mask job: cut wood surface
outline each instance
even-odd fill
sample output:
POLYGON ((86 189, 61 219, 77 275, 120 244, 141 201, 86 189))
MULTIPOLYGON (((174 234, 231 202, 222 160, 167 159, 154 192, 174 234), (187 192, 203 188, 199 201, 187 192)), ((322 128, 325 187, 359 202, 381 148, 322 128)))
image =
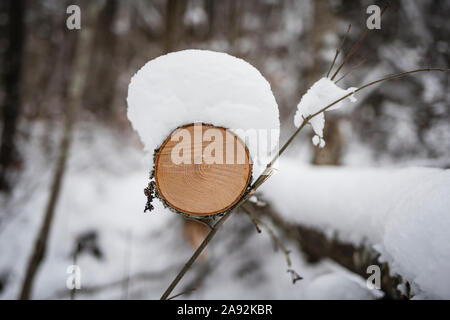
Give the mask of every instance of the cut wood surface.
POLYGON ((221 213, 231 208, 244 194, 250 182, 252 169, 248 150, 243 141, 231 132, 222 127, 203 124, 190 124, 177 129, 165 140, 155 157, 155 181, 159 195, 168 205, 177 211, 196 216, 207 216, 221 213), (179 158, 185 159, 181 164, 179 158))

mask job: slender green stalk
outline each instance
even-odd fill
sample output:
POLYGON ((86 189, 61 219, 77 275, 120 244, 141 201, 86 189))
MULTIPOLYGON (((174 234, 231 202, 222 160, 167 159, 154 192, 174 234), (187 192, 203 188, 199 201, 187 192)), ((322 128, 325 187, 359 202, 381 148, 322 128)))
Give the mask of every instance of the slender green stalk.
POLYGON ((306 117, 302 123, 284 144, 280 150, 267 165, 265 170, 256 180, 252 185, 250 189, 238 202, 233 209, 225 213, 215 224, 204 240, 183 267, 160 298, 162 300, 166 300, 173 290, 201 253, 203 251, 220 228, 229 217, 233 210, 241 206, 272 174, 272 167, 278 159, 284 152, 298 134, 306 125, 311 119, 352 95, 366 88, 381 82, 400 78, 410 74, 421 72, 430 72, 434 71, 445 72, 450 72, 450 69, 436 68, 423 68, 387 76, 382 78, 368 83, 356 89, 352 92, 331 103, 313 114, 306 117))

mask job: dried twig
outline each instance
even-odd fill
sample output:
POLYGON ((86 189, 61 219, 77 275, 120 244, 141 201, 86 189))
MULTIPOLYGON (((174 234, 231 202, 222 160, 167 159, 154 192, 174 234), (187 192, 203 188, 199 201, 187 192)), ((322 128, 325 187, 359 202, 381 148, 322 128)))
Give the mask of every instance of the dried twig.
POLYGON ((167 299, 168 300, 172 300, 180 296, 185 294, 190 293, 196 290, 195 288, 192 288, 177 294, 167 299))
MULTIPOLYGON (((64 119, 64 127, 59 146, 58 156, 56 161, 56 165, 52 180, 49 198, 45 210, 44 217, 35 240, 33 250, 27 262, 24 278, 18 299, 27 300, 31 297, 35 277, 42 263, 47 251, 48 240, 50 235, 56 208, 64 177, 72 141, 73 133, 79 107, 82 105, 82 97, 85 87, 85 80, 87 76, 89 65, 86 52, 89 52, 92 42, 92 35, 89 29, 81 33, 77 43, 75 57, 73 63, 73 72, 72 79, 68 88, 68 100, 65 108, 64 119)), ((95 15, 99 5, 90 5, 88 12, 89 16, 95 15)))
POLYGON ((407 288, 409 283, 398 275, 390 272, 389 264, 379 262, 379 253, 370 246, 363 245, 359 246, 344 242, 335 234, 331 236, 316 228, 290 221, 283 218, 270 202, 267 202, 265 207, 257 207, 252 203, 246 204, 252 209, 259 210, 258 214, 268 219, 275 228, 283 232, 283 235, 301 248, 308 262, 316 263, 322 259, 330 259, 352 272, 361 276, 367 279, 367 267, 371 265, 379 265, 382 270, 381 289, 385 294, 385 299, 402 299, 410 297, 407 290, 405 295, 398 290, 398 285, 404 282, 407 288))
POLYGON ((336 84, 346 77, 349 74, 353 71, 355 70, 365 63, 368 60, 365 58, 363 58, 360 62, 351 67, 344 75, 337 80, 335 81, 335 85, 336 84))
POLYGON ((300 276, 296 271, 292 269, 288 269, 287 272, 290 273, 292 280, 293 284, 294 284, 298 281, 303 279, 304 278, 300 276))
MULTIPOLYGON (((161 297, 161 300, 166 300, 175 287, 195 261, 196 261, 198 257, 208 244, 213 237, 230 215, 232 211, 229 211, 223 215, 221 219, 216 222, 204 240, 183 267, 161 297)), ((241 199, 247 200, 248 196, 243 196, 245 197, 241 199)))
MULTIPOLYGON (((249 190, 237 203, 234 207, 234 209, 238 208, 247 201, 250 196, 257 190, 259 186, 267 180, 273 172, 273 167, 276 162, 293 140, 312 118, 325 111, 341 101, 362 90, 375 84, 389 80, 400 78, 410 74, 421 72, 430 72, 434 71, 439 72, 450 72, 450 69, 438 68, 422 68, 424 69, 419 69, 392 75, 370 82, 356 89, 352 92, 331 103, 313 114, 306 117, 302 123, 284 144, 280 150, 267 165, 264 171, 251 186, 249 190)), ((233 210, 230 210, 223 215, 215 224, 212 229, 202 243, 193 254, 180 271, 161 297, 161 300, 166 300, 183 276, 196 260, 200 254, 206 247, 223 224, 229 217, 233 210)))
MULTIPOLYGON (((363 40, 365 39, 368 34, 370 30, 368 28, 361 36, 357 42, 355 44, 350 50, 350 51, 344 59, 340 66, 337 69, 331 78, 331 80, 334 80, 337 75, 342 68, 349 60, 358 49, 363 40)), ((381 17, 389 7, 389 5, 387 5, 382 9, 381 13, 381 17)))
POLYGON ((277 236, 272 228, 268 224, 261 220, 255 217, 254 216, 249 209, 242 205, 241 208, 250 218, 254 224, 260 234, 261 231, 258 225, 262 225, 266 229, 270 236, 275 246, 275 249, 280 249, 283 253, 285 257, 286 263, 288 268, 287 271, 291 276, 293 284, 297 281, 303 279, 296 271, 292 269, 292 262, 290 256, 291 251, 287 249, 277 236))
POLYGON ((259 220, 254 217, 248 209, 243 206, 241 206, 241 208, 247 215, 250 219, 254 225, 258 233, 260 233, 262 232, 259 226, 259 220))
POLYGON ((341 42, 341 45, 336 50, 335 55, 328 71, 326 77, 328 78, 331 72, 333 67, 334 67, 336 61, 344 45, 346 39, 351 29, 351 24, 349 24, 348 28, 341 42))

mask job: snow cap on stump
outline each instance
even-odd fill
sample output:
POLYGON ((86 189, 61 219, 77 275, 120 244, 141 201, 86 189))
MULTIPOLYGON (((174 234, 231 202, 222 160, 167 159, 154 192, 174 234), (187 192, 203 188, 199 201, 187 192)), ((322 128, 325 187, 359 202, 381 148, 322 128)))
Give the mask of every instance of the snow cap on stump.
MULTIPOLYGON (((128 117, 144 144, 146 151, 151 152, 160 146, 173 130, 183 125, 200 122, 228 128, 243 140, 242 134, 239 129, 245 130, 252 129, 273 129, 272 138, 268 140, 268 152, 277 147, 279 130, 279 118, 278 107, 268 82, 255 67, 243 60, 224 53, 202 50, 185 50, 161 56, 148 62, 132 77, 128 91, 128 117)), ((256 156, 262 152, 253 145, 247 145, 251 156, 255 162, 253 168, 255 174, 259 174, 258 165, 255 160, 256 156)))
POLYGON ((132 77, 128 92, 128 116, 134 128, 139 134, 147 152, 157 151, 154 158, 154 175, 157 193, 160 199, 177 212, 198 216, 207 216, 221 213, 231 209, 245 193, 251 180, 252 172, 255 177, 260 174, 271 157, 271 151, 277 151, 279 135, 279 122, 278 107, 269 84, 258 70, 245 61, 223 53, 199 50, 186 50, 165 55, 150 61, 132 77), (180 154, 180 145, 183 149, 182 155, 190 157, 194 154, 195 161, 179 162, 173 160, 180 154), (240 162, 233 148, 245 151, 240 162), (180 133, 187 134, 187 144, 178 138, 180 133), (214 130, 214 148, 210 148, 211 135, 214 130), (212 153, 215 160, 210 162, 212 153), (200 133, 196 128, 200 126, 200 133))

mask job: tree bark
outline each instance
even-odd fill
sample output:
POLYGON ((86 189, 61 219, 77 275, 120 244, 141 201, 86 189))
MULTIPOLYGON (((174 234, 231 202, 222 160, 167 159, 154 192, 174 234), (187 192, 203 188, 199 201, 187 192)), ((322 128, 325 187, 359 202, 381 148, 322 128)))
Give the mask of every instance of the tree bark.
MULTIPOLYGON (((324 46, 324 38, 327 33, 335 33, 337 22, 337 17, 332 13, 329 0, 316 0, 314 3, 314 22, 310 35, 310 48, 313 59, 313 63, 307 75, 308 88, 320 78, 324 76, 324 71, 328 67, 328 63, 321 58, 320 52, 324 46)), ((312 163, 316 165, 338 165, 340 161, 342 146, 342 138, 339 129, 339 116, 331 117, 327 114, 327 125, 325 126, 324 137, 327 145, 323 148, 315 147, 312 163)))
POLYGON ((206 12, 207 16, 208 24, 208 29, 206 35, 206 39, 211 39, 214 32, 215 9, 216 4, 217 3, 213 0, 204 0, 204 8, 206 12))
POLYGON ((114 25, 120 5, 117 0, 108 0, 99 13, 93 37, 93 51, 92 49, 89 65, 89 75, 87 79, 88 84, 85 91, 84 98, 84 105, 88 107, 91 111, 100 115, 106 120, 114 118, 114 111, 113 106, 115 94, 116 83, 118 74, 116 57, 117 45, 117 36, 114 30, 114 25))
POLYGON ((4 70, 3 79, 5 90, 5 94, 2 111, 3 128, 2 131, 2 139, 0 149, 0 191, 10 191, 11 187, 7 175, 8 170, 11 166, 17 156, 14 140, 16 135, 18 121, 21 108, 21 86, 23 61, 26 31, 25 21, 26 9, 26 0, 9 0, 4 4, 7 8, 8 14, 8 24, 7 28, 8 40, 8 46, 4 58, 4 70))
POLYGON ((242 4, 240 0, 230 0, 229 5, 229 12, 228 29, 227 36, 229 45, 233 54, 236 50, 236 41, 239 37, 241 20, 241 8, 242 4))

